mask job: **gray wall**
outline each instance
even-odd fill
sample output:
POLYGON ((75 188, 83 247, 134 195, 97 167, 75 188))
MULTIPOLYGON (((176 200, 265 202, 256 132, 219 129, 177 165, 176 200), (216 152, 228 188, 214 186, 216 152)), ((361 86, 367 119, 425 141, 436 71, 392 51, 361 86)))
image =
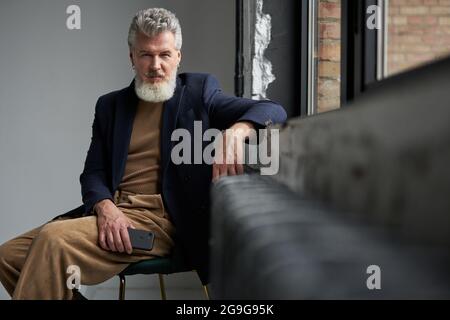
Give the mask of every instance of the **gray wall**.
MULTIPOLYGON (((2 205, 0 212, 0 244, 5 241, 80 204, 81 198, 78 177, 81 172, 89 143, 95 102, 100 95, 127 86, 132 78, 126 39, 129 22, 136 11, 143 8, 162 6, 175 12, 182 23, 184 41, 181 71, 214 73, 219 79, 225 92, 233 93, 234 53, 234 1, 189 0, 143 1, 136 0, 122 1, 117 0, 75 1, 47 0, 8 0, 0 2, 0 201, 2 205), (81 7, 81 30, 67 30, 66 25, 66 7, 74 3, 81 7)), ((6 292, 0 287, 0 298, 8 298, 6 292)))

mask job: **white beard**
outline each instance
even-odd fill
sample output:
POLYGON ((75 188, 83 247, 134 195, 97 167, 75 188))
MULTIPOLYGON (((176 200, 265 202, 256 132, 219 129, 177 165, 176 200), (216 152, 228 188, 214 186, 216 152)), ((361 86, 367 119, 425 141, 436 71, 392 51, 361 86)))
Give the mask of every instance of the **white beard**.
POLYGON ((170 77, 168 81, 164 81, 160 83, 151 84, 143 82, 137 74, 135 77, 135 91, 138 97, 142 100, 148 102, 155 103, 164 102, 168 100, 173 96, 176 86, 176 80, 177 70, 175 70, 170 77))

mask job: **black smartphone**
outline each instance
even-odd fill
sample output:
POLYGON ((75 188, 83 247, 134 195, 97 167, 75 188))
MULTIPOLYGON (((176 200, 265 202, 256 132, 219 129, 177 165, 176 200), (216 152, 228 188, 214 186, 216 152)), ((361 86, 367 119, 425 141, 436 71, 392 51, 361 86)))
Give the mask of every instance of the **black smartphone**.
POLYGON ((153 232, 149 231, 133 229, 132 228, 128 228, 129 237, 131 242, 132 248, 137 249, 145 250, 149 251, 152 250, 154 241, 154 236, 153 232))

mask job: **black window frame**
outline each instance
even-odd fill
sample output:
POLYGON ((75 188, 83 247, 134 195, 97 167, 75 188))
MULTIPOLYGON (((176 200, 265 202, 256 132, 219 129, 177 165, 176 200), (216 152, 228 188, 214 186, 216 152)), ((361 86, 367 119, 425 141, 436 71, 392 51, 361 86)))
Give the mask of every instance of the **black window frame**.
POLYGON ((362 93, 378 83, 377 74, 378 63, 377 54, 378 50, 377 31, 376 29, 371 30, 366 27, 366 22, 368 18, 367 12, 367 8, 372 5, 378 5, 378 0, 341 0, 341 85, 341 107, 345 107, 348 103, 356 98, 362 93))
MULTIPOLYGON (((378 47, 377 38, 377 29, 369 30, 366 26, 368 15, 366 11, 369 5, 378 5, 378 0, 341 0, 341 107, 345 107, 352 100, 377 83, 377 51, 378 47)), ((308 92, 309 88, 308 77, 309 45, 308 41, 309 29, 309 11, 310 1, 284 0, 283 5, 294 9, 295 19, 287 19, 283 21, 273 19, 272 23, 282 28, 290 36, 283 39, 273 39, 271 44, 274 54, 289 56, 286 63, 292 64, 292 74, 288 76, 295 82, 293 87, 286 89, 282 92, 278 90, 271 91, 268 98, 277 101, 281 95, 291 95, 290 103, 284 104, 289 117, 303 117, 308 116, 308 92), (294 42, 288 51, 282 46, 287 40, 294 42)), ((236 0, 236 54, 235 77, 235 92, 237 96, 251 97, 251 73, 253 38, 252 26, 255 20, 255 0, 236 0)), ((270 13, 270 8, 280 4, 279 0, 264 0, 270 13)), ((275 72, 278 65, 274 65, 275 72)))

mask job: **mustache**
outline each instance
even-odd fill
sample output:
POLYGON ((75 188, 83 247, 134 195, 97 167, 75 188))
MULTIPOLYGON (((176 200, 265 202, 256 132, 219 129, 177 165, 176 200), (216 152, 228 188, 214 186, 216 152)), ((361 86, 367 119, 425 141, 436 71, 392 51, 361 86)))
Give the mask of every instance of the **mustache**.
POLYGON ((152 71, 154 72, 148 72, 144 73, 144 76, 149 77, 157 77, 164 78, 165 75, 164 74, 157 71, 152 71))

